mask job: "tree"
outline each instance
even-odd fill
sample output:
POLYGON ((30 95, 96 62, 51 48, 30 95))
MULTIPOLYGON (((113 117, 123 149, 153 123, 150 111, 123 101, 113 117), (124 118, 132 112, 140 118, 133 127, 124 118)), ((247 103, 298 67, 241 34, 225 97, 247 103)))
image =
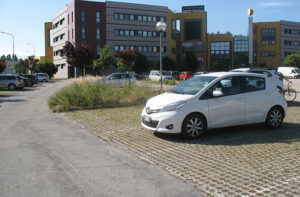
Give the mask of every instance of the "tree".
POLYGON ((132 71, 134 67, 137 55, 136 51, 135 50, 133 51, 128 49, 123 51, 118 51, 113 55, 117 58, 118 58, 117 64, 118 68, 128 71, 132 71))
POLYGON ((165 56, 162 61, 163 69, 164 70, 177 70, 177 67, 175 61, 167 56, 165 56))
POLYGON ((103 47, 100 52, 100 57, 97 59, 93 61, 94 70, 98 70, 98 74, 100 69, 104 71, 105 75, 107 71, 113 64, 114 66, 116 62, 114 58, 110 53, 109 51, 109 47, 107 46, 103 47))
POLYGON ((29 70, 34 71, 36 66, 39 61, 37 58, 36 60, 34 56, 30 56, 27 58, 28 64, 28 66, 29 70))
MULTIPOLYGON (((96 56, 91 49, 89 45, 81 43, 75 43, 74 45, 70 42, 67 41, 65 45, 61 51, 60 50, 60 55, 68 60, 66 62, 76 69, 77 67, 83 70, 83 74, 85 77, 85 67, 92 65, 94 60, 96 56)), ((75 72, 75 76, 76 78, 76 74, 75 72)))
POLYGON ((0 59, 0 60, 5 61, 6 60, 6 56, 4 55, 2 55, 0 59))
POLYGON ((2 73, 6 68, 6 62, 4 60, 0 60, 0 73, 2 73))
POLYGON ((292 54, 287 56, 284 61, 284 65, 289 66, 298 66, 300 69, 300 51, 296 52, 298 53, 292 54))
POLYGON ((144 55, 140 53, 137 53, 137 54, 135 62, 133 69, 134 72, 139 73, 148 71, 148 64, 147 57, 144 55))
POLYGON ((46 73, 48 74, 51 79, 52 77, 55 73, 56 73, 58 69, 53 63, 49 62, 39 62, 36 66, 34 71, 37 72, 46 73))
POLYGON ((185 60, 187 69, 191 71, 195 71, 198 67, 199 63, 195 54, 193 51, 186 51, 185 54, 185 60))
POLYGON ((268 66, 266 62, 261 62, 258 66, 258 67, 263 68, 267 68, 268 66))

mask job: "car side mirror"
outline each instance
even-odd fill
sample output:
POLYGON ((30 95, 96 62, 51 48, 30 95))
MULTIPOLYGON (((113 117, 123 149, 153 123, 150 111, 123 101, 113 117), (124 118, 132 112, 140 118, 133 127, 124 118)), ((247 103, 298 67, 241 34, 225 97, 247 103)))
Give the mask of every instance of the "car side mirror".
POLYGON ((219 97, 223 96, 223 92, 218 90, 214 90, 216 91, 213 91, 213 97, 219 97))

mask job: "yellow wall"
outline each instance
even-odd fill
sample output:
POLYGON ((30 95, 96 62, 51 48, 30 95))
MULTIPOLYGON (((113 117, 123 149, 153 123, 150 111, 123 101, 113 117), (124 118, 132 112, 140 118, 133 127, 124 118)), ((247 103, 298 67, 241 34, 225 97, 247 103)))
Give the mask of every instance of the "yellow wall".
POLYGON ((254 44, 253 48, 253 52, 257 54, 254 56, 254 60, 256 60, 256 66, 258 66, 262 63, 266 63, 268 67, 276 67, 280 65, 280 22, 263 22, 261 23, 254 23, 253 26, 254 31, 256 28, 256 34, 253 34, 253 40, 256 41, 257 45, 255 46, 254 44), (275 28, 276 30, 275 37, 276 35, 275 45, 262 45, 262 29, 264 28, 275 28), (269 51, 275 51, 275 56, 269 57, 262 57, 262 52, 266 52, 269 51))
POLYGON ((50 35, 50 31, 52 28, 52 22, 46 22, 45 25, 45 60, 48 62, 52 62, 53 64, 53 47, 49 44, 51 43, 50 39, 51 39, 50 35))
POLYGON ((211 42, 226 42, 230 41, 231 43, 231 47, 232 51, 231 55, 232 59, 232 63, 231 67, 233 64, 233 50, 234 52, 233 45, 233 35, 231 33, 228 33, 224 34, 208 34, 207 39, 207 50, 208 56, 207 54, 208 59, 207 57, 208 70, 210 70, 211 61, 209 60, 211 60, 210 55, 211 42))
MULTIPOLYGON (((180 20, 180 36, 181 44, 180 42, 181 49, 180 53, 183 57, 182 46, 184 41, 185 43, 184 36, 185 35, 184 28, 184 20, 195 19, 202 19, 202 30, 201 35, 202 33, 202 40, 200 41, 203 41, 204 47, 206 47, 207 35, 207 12, 193 13, 178 13, 174 14, 173 12, 169 10, 168 17, 168 25, 169 29, 168 36, 168 42, 169 57, 175 60, 176 59, 176 55, 172 54, 172 48, 176 48, 176 41, 172 40, 172 36, 171 38, 172 32, 172 19, 176 20, 180 20)), ((207 50, 205 49, 204 50, 205 57, 204 64, 198 69, 201 70, 206 70, 207 60, 207 53, 206 55, 207 50)))
POLYGON ((177 58, 176 54, 173 54, 172 52, 172 48, 175 48, 175 50, 177 46, 176 45, 176 40, 172 39, 172 33, 175 33, 172 30, 172 20, 175 20, 175 24, 176 22, 176 16, 172 11, 168 10, 168 54, 169 58, 173 59, 176 63, 176 56, 177 58))

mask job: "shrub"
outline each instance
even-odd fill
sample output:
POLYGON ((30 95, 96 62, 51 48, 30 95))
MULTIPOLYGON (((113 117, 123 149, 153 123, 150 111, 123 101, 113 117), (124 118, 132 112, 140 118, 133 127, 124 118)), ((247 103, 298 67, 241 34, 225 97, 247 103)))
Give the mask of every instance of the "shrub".
POLYGON ((151 97, 159 93, 149 88, 143 87, 138 87, 134 85, 128 85, 122 88, 116 88, 105 85, 95 85, 93 79, 92 81, 90 77, 86 79, 74 80, 67 86, 50 98, 48 103, 51 110, 56 111, 66 111, 80 109, 85 109, 106 108, 137 105, 144 104, 151 97))

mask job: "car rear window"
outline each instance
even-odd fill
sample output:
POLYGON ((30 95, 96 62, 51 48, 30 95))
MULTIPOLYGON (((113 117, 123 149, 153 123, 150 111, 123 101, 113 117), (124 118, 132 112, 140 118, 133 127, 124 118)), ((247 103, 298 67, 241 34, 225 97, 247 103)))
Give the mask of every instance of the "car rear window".
POLYGON ((243 93, 257 91, 264 90, 265 88, 265 79, 263 78, 251 76, 244 76, 246 77, 241 77, 241 92, 243 93))

